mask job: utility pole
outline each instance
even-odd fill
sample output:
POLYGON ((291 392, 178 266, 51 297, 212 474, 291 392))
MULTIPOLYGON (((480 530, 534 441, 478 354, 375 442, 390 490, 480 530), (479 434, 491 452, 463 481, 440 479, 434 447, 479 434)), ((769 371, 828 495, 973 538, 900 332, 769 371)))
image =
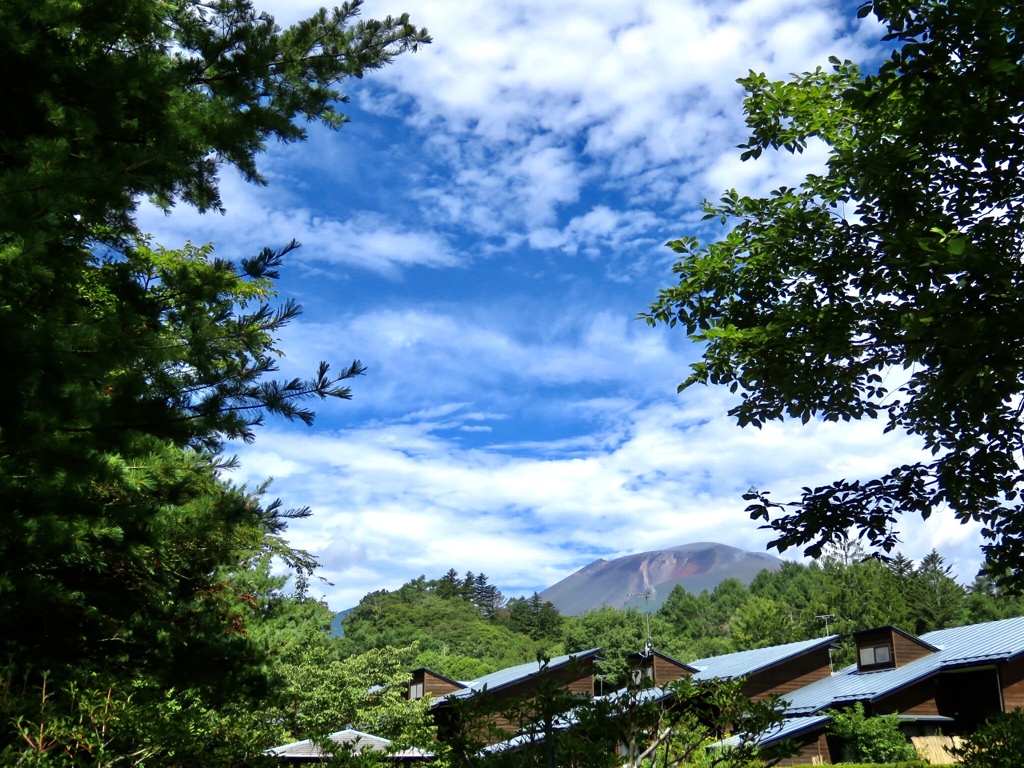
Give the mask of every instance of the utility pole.
MULTIPOLYGON (((824 621, 826 637, 829 635, 829 621, 835 619, 835 615, 831 614, 820 614, 815 617, 824 621)), ((834 672, 832 653, 832 646, 830 643, 828 650, 830 666, 830 675, 834 672)))

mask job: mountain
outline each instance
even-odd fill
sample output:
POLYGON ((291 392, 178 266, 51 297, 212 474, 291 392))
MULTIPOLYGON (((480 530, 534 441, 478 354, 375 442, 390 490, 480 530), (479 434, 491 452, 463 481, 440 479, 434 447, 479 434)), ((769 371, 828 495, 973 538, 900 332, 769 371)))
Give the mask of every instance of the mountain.
POLYGON ((675 585, 679 584, 688 591, 696 594, 705 589, 712 590, 720 582, 728 578, 736 578, 747 584, 762 570, 778 570, 782 563, 781 559, 765 553, 748 552, 725 544, 701 542, 621 557, 611 561, 598 559, 540 593, 540 597, 553 603, 562 615, 575 615, 607 605, 618 609, 632 605, 644 607, 644 591, 653 586, 655 593, 649 600, 652 611, 661 606, 675 585))

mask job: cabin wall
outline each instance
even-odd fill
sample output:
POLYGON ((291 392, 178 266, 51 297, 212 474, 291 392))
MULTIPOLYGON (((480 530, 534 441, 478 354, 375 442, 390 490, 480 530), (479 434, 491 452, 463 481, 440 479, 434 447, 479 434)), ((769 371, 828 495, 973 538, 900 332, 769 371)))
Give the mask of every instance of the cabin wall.
MULTIPOLYGON (((514 718, 510 719, 503 710, 516 709, 526 715, 529 709, 529 703, 535 696, 538 690, 552 685, 561 691, 576 697, 592 698, 594 694, 593 663, 588 659, 534 675, 500 689, 475 696, 473 700, 479 702, 481 714, 476 720, 475 726, 476 736, 489 743, 496 743, 517 732, 522 723, 516 723, 514 718)), ((434 710, 435 721, 441 731, 455 727, 450 707, 444 706, 434 710)), ((572 706, 572 701, 568 698, 565 703, 566 710, 572 706)), ((464 700, 459 706, 467 706, 464 700)))
POLYGON ((822 647, 783 662, 772 667, 749 676, 742 689, 743 694, 755 701, 761 701, 772 693, 785 694, 829 676, 831 670, 827 647, 822 647))
POLYGON ((687 669, 662 657, 655 655, 653 668, 655 685, 662 686, 693 673, 687 669))
POLYGON ((874 630, 858 632, 855 636, 858 669, 861 669, 861 661, 860 652, 862 648, 885 646, 889 648, 891 663, 887 665, 883 664, 873 665, 864 669, 864 671, 872 671, 876 669, 883 669, 889 666, 899 668, 935 652, 921 642, 890 627, 882 627, 874 630))
POLYGON ((896 632, 892 632, 892 644, 894 653, 894 657, 897 668, 903 666, 933 653, 934 652, 919 643, 896 632))
POLYGON ((435 675, 428 673, 424 675, 424 695, 431 695, 435 698, 440 698, 461 688, 449 681, 435 675))
POLYGON ((913 685, 898 691, 877 701, 872 708, 872 714, 879 715, 896 714, 921 715, 940 715, 937 699, 939 692, 938 676, 932 676, 913 685))
POLYGON ((1000 681, 1002 688, 1002 706, 1004 712, 1009 712, 1018 707, 1024 707, 1024 655, 999 666, 1000 681))
POLYGON ((855 641, 858 671, 867 671, 898 666, 894 637, 895 633, 888 626, 874 630, 856 633, 855 641), (885 646, 889 648, 889 657, 891 661, 883 665, 873 665, 865 667, 861 661, 861 650, 867 648, 885 646))
POLYGON ((781 766, 792 766, 814 764, 829 764, 833 762, 825 732, 821 730, 818 734, 794 740, 799 747, 799 752, 794 756, 780 760, 776 765, 781 766))

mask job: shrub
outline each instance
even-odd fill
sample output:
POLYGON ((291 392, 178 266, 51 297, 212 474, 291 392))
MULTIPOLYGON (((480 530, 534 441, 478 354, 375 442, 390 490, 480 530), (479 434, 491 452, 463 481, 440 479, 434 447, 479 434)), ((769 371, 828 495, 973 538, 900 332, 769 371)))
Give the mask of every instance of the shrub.
POLYGON ((900 730, 896 715, 865 717, 863 705, 858 702, 851 708, 839 711, 830 711, 832 722, 830 730, 832 734, 842 739, 846 748, 845 759, 853 762, 874 763, 891 763, 916 760, 919 755, 900 730))
POLYGON ((964 737, 960 747, 952 751, 961 760, 965 768, 1021 768, 1024 764, 1024 710, 1017 708, 1009 713, 1000 713, 988 719, 985 724, 973 734, 964 737))

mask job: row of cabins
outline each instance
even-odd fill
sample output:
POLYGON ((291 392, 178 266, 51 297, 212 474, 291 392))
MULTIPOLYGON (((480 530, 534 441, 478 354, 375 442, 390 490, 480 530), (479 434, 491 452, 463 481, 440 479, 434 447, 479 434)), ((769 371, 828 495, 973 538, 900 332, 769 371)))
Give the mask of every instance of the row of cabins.
MULTIPOLYGON (((854 633, 857 663, 833 673, 829 653, 838 635, 729 654, 683 663, 650 648, 636 656, 636 681, 653 689, 653 695, 671 696, 662 687, 686 675, 696 680, 741 679, 743 694, 756 702, 776 693, 782 697, 785 719, 780 727, 762 736, 759 742, 766 746, 786 738, 799 745, 800 753, 779 765, 839 762, 842 748, 828 735, 829 711, 861 702, 868 716, 896 714, 908 736, 970 732, 990 715, 1024 706, 1024 617, 930 632, 918 637, 890 625, 854 633)), ((431 707, 440 733, 451 727, 459 703, 487 693, 494 701, 528 699, 542 686, 554 685, 571 694, 593 698, 598 648, 539 662, 531 662, 465 682, 451 680, 428 669, 414 670, 408 692, 410 698, 432 697, 431 707)), ((269 751, 281 759, 313 758, 306 741, 269 751)), ((492 742, 515 738, 515 724, 498 718, 492 742)), ((406 753, 402 760, 429 760, 427 752, 406 753)), ((350 732, 335 734, 340 740, 357 738, 350 732)))

